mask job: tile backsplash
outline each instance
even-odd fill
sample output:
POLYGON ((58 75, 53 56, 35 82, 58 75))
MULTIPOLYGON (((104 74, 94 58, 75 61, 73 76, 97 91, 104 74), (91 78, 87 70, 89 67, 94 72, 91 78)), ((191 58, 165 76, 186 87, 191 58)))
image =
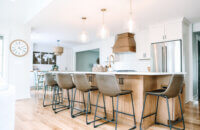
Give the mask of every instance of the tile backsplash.
POLYGON ((136 53, 118 53, 120 54, 115 54, 116 60, 115 64, 113 65, 113 69, 116 70, 135 70, 139 72, 145 72, 149 71, 147 69, 148 66, 150 66, 150 60, 139 60, 136 55, 136 53))

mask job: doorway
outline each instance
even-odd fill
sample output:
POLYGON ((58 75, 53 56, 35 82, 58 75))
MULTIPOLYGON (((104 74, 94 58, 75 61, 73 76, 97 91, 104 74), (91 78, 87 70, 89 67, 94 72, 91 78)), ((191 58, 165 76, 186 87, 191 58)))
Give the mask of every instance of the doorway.
POLYGON ((196 99, 199 100, 200 100, 200 40, 198 40, 198 89, 197 87, 198 91, 197 89, 197 95, 196 99))
POLYGON ((193 32, 193 49, 192 47, 193 51, 192 51, 193 53, 193 100, 195 101, 199 101, 200 99, 200 32, 193 32))
POLYGON ((87 71, 91 72, 94 65, 99 64, 99 49, 95 49, 91 50, 84 51, 78 52, 76 52, 76 71, 87 71))

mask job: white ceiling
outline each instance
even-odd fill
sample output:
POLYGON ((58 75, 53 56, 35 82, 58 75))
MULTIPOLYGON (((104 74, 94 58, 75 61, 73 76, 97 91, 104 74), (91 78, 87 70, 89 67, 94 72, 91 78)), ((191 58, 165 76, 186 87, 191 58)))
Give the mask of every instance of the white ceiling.
MULTIPOLYGON (((129 9, 129 0, 54 0, 49 4, 50 0, 43 0, 41 1, 45 3, 42 5, 40 4, 41 0, 16 0, 16 2, 12 3, 8 3, 9 0, 0 0, 0 11, 5 12, 8 8, 12 10, 7 15, 8 16, 14 16, 12 17, 6 18, 6 15, 1 16, 0 20, 9 20, 14 19, 20 22, 28 22, 32 27, 32 38, 35 43, 55 44, 57 39, 61 40, 62 43, 69 46, 73 46, 82 44, 86 43, 81 43, 79 38, 82 28, 82 24, 81 17, 85 16, 88 18, 86 22, 86 28, 88 32, 89 38, 89 42, 100 40, 98 33, 99 32, 102 20, 102 14, 100 10, 102 8, 107 8, 107 12, 105 14, 105 23, 110 32, 111 37, 116 34, 127 31, 127 25, 129 9)), ((135 30, 138 29, 148 27, 148 25, 153 24, 167 20, 174 19, 180 17, 185 17, 192 22, 200 22, 200 0, 133 0, 133 12, 135 24, 135 30)))
POLYGON ((0 0, 0 24, 5 24, 5 23, 10 25, 15 24, 22 24, 26 23, 32 19, 36 14, 40 12, 42 8, 46 7, 52 0, 0 0))

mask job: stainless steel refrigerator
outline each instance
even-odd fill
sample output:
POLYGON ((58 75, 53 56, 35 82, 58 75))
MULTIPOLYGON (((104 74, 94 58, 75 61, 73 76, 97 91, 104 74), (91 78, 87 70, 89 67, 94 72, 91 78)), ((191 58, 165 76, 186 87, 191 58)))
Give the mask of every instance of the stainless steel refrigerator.
POLYGON ((152 43, 151 46, 152 65, 151 66, 152 69, 150 70, 153 72, 182 72, 182 41, 180 40, 173 40, 175 41, 162 42, 156 43, 152 43))

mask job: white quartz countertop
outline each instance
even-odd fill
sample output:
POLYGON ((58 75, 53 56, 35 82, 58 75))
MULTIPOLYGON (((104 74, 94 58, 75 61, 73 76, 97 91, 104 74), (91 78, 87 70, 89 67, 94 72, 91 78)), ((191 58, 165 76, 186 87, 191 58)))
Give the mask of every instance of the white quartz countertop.
POLYGON ((175 73, 163 72, 76 72, 78 71, 74 72, 60 71, 53 71, 50 73, 69 73, 73 74, 74 73, 89 74, 108 74, 123 75, 171 75, 176 74, 181 75, 186 73, 183 72, 179 73, 175 73))

